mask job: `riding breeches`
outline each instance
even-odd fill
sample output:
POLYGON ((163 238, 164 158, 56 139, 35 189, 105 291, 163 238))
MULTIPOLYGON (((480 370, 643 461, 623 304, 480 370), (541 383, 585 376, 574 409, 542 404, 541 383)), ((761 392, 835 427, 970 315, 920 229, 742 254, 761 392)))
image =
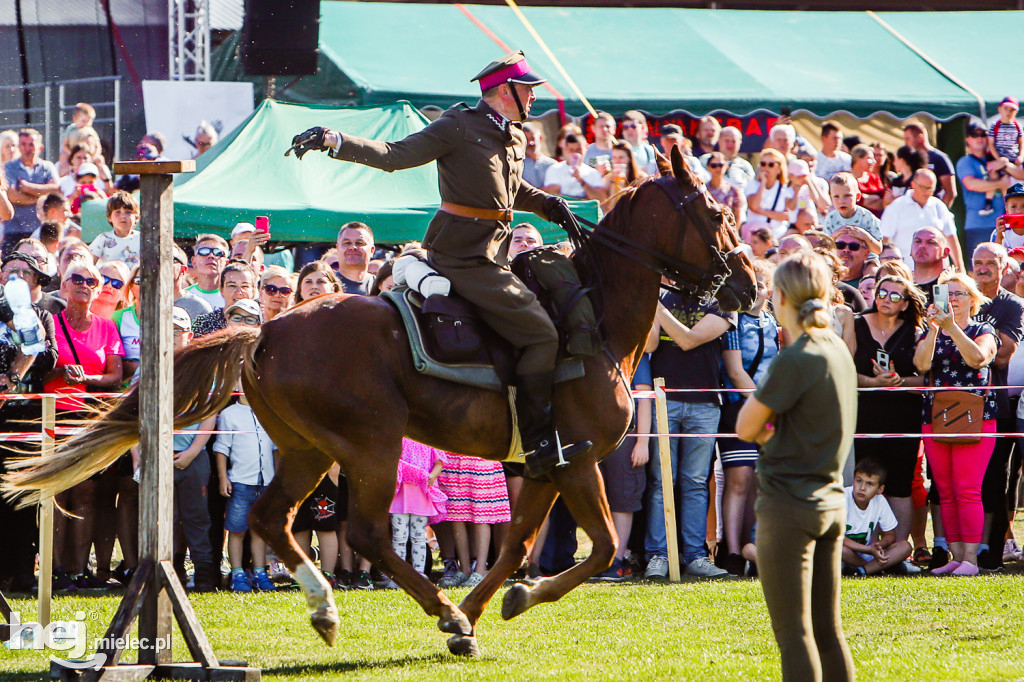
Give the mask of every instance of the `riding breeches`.
POLYGON ((453 289, 461 296, 477 307, 483 321, 521 352, 517 367, 517 374, 532 374, 554 370, 558 348, 558 336, 556 328, 534 294, 511 272, 483 256, 464 258, 457 258, 432 252, 429 259, 439 272, 451 281, 453 289))

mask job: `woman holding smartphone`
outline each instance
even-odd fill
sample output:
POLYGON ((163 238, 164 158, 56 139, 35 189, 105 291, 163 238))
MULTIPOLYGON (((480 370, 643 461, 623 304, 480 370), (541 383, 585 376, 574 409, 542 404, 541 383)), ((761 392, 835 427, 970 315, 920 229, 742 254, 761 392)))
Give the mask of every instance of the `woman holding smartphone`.
MULTIPOLYGON (((923 331, 926 302, 924 295, 910 280, 892 275, 880 278, 875 288, 874 305, 862 315, 855 318, 854 360, 858 374, 858 386, 868 388, 915 387, 924 386, 924 378, 918 374, 914 361, 917 339, 923 331)), ((857 462, 870 456, 886 467, 885 495, 897 520, 897 541, 907 540, 910 535, 914 512, 911 491, 921 438, 858 439, 854 444, 857 462)), ((920 433, 921 392, 896 390, 860 392, 858 403, 857 433, 920 433)))
MULTIPOLYGON (((997 405, 995 393, 985 388, 991 384, 990 365, 996 356, 998 339, 992 325, 971 319, 988 299, 981 294, 973 280, 965 274, 947 271, 939 279, 934 303, 927 311, 928 330, 919 340, 913 362, 921 374, 930 373, 932 387, 957 387, 983 397, 982 433, 995 433, 997 405)), ((924 438, 925 453, 932 470, 933 480, 939 491, 941 516, 952 559, 949 563, 932 571, 933 575, 973 576, 978 574, 977 551, 983 535, 984 513, 981 498, 981 485, 995 445, 995 438, 983 437, 976 443, 952 443, 933 438, 924 438)), ((928 393, 924 396, 923 433, 932 434, 932 410, 934 394, 928 393)))
POLYGON ((783 260, 774 274, 773 307, 779 322, 793 341, 781 351, 737 418, 738 437, 764 445, 758 462, 757 549, 759 575, 781 656, 783 680, 820 680, 824 670, 832 680, 853 680, 853 663, 842 631, 840 613, 840 565, 845 526, 845 494, 840 475, 852 444, 857 411, 857 374, 846 344, 831 329, 828 307, 834 291, 831 270, 819 254, 800 252, 783 260))

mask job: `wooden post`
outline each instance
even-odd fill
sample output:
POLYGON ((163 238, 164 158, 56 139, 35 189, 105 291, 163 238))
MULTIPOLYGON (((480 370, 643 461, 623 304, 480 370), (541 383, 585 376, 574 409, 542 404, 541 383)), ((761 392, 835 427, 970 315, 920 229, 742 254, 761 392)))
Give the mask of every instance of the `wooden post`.
MULTIPOLYGON (((141 194, 141 286, 139 307, 141 346, 139 394, 140 454, 141 480, 139 494, 139 566, 105 636, 106 646, 97 653, 106 655, 106 667, 80 674, 83 679, 139 679, 150 676, 166 679, 260 680, 259 669, 220 666, 172 568, 173 482, 173 460, 172 443, 174 414, 172 310, 173 304, 173 196, 172 173, 195 172, 195 160, 156 162, 117 162, 114 167, 115 174, 139 174, 141 194), (123 650, 109 643, 123 641, 138 617, 138 666, 117 665, 123 650), (172 664, 171 637, 175 617, 196 664, 172 664)), ((60 679, 81 679, 78 670, 59 669, 60 679)))
MULTIPOLYGON (((39 545, 40 565, 38 585, 38 621, 44 627, 50 624, 52 599, 53 520, 54 506, 53 495, 42 497, 39 507, 39 545)), ((49 395, 41 399, 42 425, 41 456, 46 457, 52 454, 55 440, 55 396, 49 395)))
POLYGON ((664 378, 655 378, 654 383, 657 424, 659 460, 660 466, 669 569, 669 579, 674 582, 679 582, 681 578, 676 521, 675 490, 670 459, 671 451, 668 433, 667 399, 664 390, 664 378))

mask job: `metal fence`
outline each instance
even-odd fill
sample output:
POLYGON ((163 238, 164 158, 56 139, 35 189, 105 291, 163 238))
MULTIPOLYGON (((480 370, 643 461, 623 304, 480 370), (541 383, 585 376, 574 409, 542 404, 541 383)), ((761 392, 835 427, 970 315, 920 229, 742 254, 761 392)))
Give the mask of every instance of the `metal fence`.
POLYGON ((94 125, 102 139, 112 142, 112 159, 123 159, 121 145, 121 76, 95 77, 25 84, 0 86, 0 93, 8 95, 4 100, 9 102, 21 95, 20 100, 27 102, 26 106, 4 109, 0 109, 0 129, 31 127, 41 131, 44 141, 44 157, 56 163, 60 153, 60 143, 64 130, 72 121, 72 113, 76 103, 80 101, 87 101, 96 109, 97 115, 94 125))

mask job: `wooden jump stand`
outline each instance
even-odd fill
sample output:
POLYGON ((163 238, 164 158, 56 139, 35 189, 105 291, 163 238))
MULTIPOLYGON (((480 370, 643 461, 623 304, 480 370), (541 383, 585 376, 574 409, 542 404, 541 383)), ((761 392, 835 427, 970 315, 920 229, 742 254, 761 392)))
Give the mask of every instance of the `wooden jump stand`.
POLYGON ((116 162, 113 168, 116 174, 139 174, 141 194, 141 283, 141 375, 139 384, 141 481, 139 499, 139 566, 105 635, 105 647, 96 652, 107 656, 100 669, 71 670, 52 663, 51 676, 64 680, 113 680, 166 679, 259 681, 262 672, 242 664, 222 665, 210 646, 172 565, 173 489, 173 356, 172 317, 173 295, 173 197, 172 174, 195 171, 195 161, 116 162), (173 663, 171 650, 172 618, 178 622, 193 663, 173 663), (127 642, 134 621, 138 618, 138 664, 119 664, 123 649, 115 645, 127 642))

